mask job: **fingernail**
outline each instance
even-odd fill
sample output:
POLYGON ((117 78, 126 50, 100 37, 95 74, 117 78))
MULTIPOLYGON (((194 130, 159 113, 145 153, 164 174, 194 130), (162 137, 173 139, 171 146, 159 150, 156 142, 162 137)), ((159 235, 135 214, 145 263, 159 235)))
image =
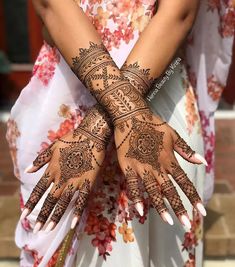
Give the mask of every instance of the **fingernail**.
POLYGON ((144 215, 143 204, 139 202, 135 204, 135 207, 138 212, 140 215, 141 216, 143 216, 144 215))
POLYGON ((24 173, 27 173, 35 166, 32 164, 28 166, 24 171, 24 173))
POLYGON ((206 210, 202 204, 201 203, 197 203, 196 208, 197 206, 198 211, 204 216, 208 215, 207 214, 206 210))
POLYGON ((77 223, 78 219, 78 217, 74 217, 71 224, 71 229, 74 229, 77 223))
POLYGON ((189 229, 191 229, 191 224, 187 216, 186 215, 182 215, 181 218, 182 221, 185 226, 189 229))
POLYGON ((54 226, 54 222, 52 220, 48 225, 46 229, 45 230, 46 233, 49 233, 53 227, 54 226))
POLYGON ((27 208, 25 208, 22 213, 20 217, 20 220, 22 220, 28 215, 29 209, 27 208))
POLYGON ((173 225, 174 223, 174 222, 171 216, 168 212, 165 212, 162 214, 163 216, 170 225, 173 225))
POLYGON ((199 154, 198 153, 194 153, 196 154, 194 155, 196 159, 197 159, 202 163, 207 166, 208 166, 208 164, 205 158, 199 154))
POLYGON ((41 223, 39 222, 37 222, 34 228, 33 233, 35 234, 39 231, 41 227, 41 223))

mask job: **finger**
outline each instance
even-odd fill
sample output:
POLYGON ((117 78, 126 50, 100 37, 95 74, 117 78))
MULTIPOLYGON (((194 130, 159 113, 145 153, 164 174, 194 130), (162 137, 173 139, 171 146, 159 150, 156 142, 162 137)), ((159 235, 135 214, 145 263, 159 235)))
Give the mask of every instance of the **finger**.
POLYGON ((167 208, 165 205, 162 194, 161 193, 160 187, 156 179, 153 174, 148 171, 145 170, 143 174, 143 182, 146 190, 150 198, 152 204, 163 220, 168 222, 171 225, 173 225, 173 220, 169 213, 167 208))
POLYGON ((172 182, 168 177, 167 174, 164 174, 165 177, 163 183, 160 184, 162 194, 166 197, 176 215, 183 225, 190 229, 191 227, 191 225, 188 214, 176 189, 172 182))
POLYGON ((142 197, 138 178, 138 174, 129 166, 128 165, 125 169, 124 173, 126 178, 127 188, 130 198, 133 202, 135 205, 135 207, 139 214, 142 216, 144 215, 143 198, 142 197))
POLYGON ((71 228, 74 229, 81 216, 84 210, 88 200, 91 190, 91 181, 87 179, 85 179, 85 180, 81 186, 79 192, 79 193, 75 206, 74 213, 74 217, 72 221, 71 228))
POLYGON ((174 149, 174 150, 186 160, 192 163, 202 164, 200 163, 204 163, 207 167, 208 165, 204 157, 192 150, 192 149, 180 135, 175 131, 173 131, 174 149))
POLYGON ((26 173, 30 173, 35 172, 37 171, 47 163, 50 161, 52 155, 53 149, 52 151, 52 147, 54 144, 53 142, 49 147, 39 154, 33 162, 33 165, 28 166, 25 170, 24 172, 26 173))
POLYGON ((54 211, 50 219, 50 222, 45 230, 47 233, 53 229, 58 223, 62 217, 66 210, 68 206, 71 201, 76 190, 76 188, 74 184, 73 183, 69 183, 65 188, 58 201, 54 211))
POLYGON ((206 216, 206 211, 203 205, 202 206, 202 201, 195 187, 192 182, 188 177, 187 175, 177 162, 172 162, 171 164, 171 168, 170 173, 174 179, 188 198, 194 207, 204 216, 206 216))
POLYGON ((60 179, 60 182, 56 184, 54 184, 52 188, 48 194, 39 213, 36 222, 37 220, 36 226, 35 224, 34 231, 32 232, 36 233, 39 231, 46 222, 49 217, 59 198, 65 186, 65 183, 62 183, 60 179))
POLYGON ((23 220, 34 208, 39 201, 50 185, 53 179, 53 178, 48 171, 46 171, 36 185, 33 190, 31 194, 24 207, 24 209, 21 215, 20 220, 23 220))

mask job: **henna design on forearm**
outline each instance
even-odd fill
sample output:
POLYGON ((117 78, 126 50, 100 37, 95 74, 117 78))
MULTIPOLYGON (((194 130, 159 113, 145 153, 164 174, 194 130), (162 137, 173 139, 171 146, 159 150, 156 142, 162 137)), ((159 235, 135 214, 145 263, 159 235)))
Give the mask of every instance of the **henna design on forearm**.
POLYGON ((38 202, 45 192, 49 186, 49 181, 50 175, 47 171, 43 176, 38 182, 34 188, 31 194, 29 199, 28 200, 25 205, 25 208, 27 208, 31 211, 32 211, 38 202))
POLYGON ((52 193, 49 193, 45 200, 45 201, 41 210, 37 218, 37 221, 42 223, 43 225, 46 222, 52 211, 58 200, 57 196, 56 198, 52 193))
POLYGON ((75 208, 74 213, 76 216, 80 217, 82 214, 86 204, 88 200, 89 195, 91 190, 91 182, 89 180, 85 179, 85 180, 81 187, 79 191, 79 195, 77 199, 75 208))
POLYGON ((143 98, 139 93, 126 79, 116 65, 103 44, 97 44, 90 42, 89 48, 79 49, 79 56, 73 58, 72 70, 91 92, 95 96, 97 100, 108 112, 115 125, 121 124, 134 114, 141 114, 146 113, 146 117, 149 112, 149 108, 143 98))
POLYGON ((196 190, 192 182, 187 176, 186 174, 181 167, 177 164, 173 162, 171 164, 171 172, 172 176, 177 183, 193 205, 194 205, 199 202, 201 202, 201 199, 196 190))
POLYGON ((153 206, 157 211, 160 214, 166 211, 167 211, 167 209, 164 203, 163 198, 160 187, 157 183, 157 181, 155 177, 148 171, 145 170, 143 174, 143 182, 147 192, 151 200, 151 202, 153 206))
POLYGON ((69 204, 72 199, 75 192, 75 188, 73 184, 70 184, 65 190, 62 194, 57 204, 54 212, 51 217, 51 220, 57 224, 58 223, 65 212, 69 204))
POLYGON ((121 69, 122 73, 141 95, 144 96, 147 94, 154 82, 154 79, 151 77, 150 79, 150 69, 141 69, 137 61, 131 64, 127 64, 126 60, 121 69))
POLYGON ((187 144, 183 138, 181 138, 177 131, 175 131, 176 137, 177 135, 177 140, 175 141, 175 145, 177 146, 190 158, 195 154, 195 150, 194 152, 188 144, 187 144))
POLYGON ((161 184, 161 189, 164 196, 166 197, 175 213, 178 217, 182 215, 187 213, 182 203, 182 201, 176 189, 171 180, 167 180, 161 184))
POLYGON ((76 138, 78 135, 83 134, 88 138, 92 140, 93 141, 98 152, 99 152, 105 149, 107 145, 110 140, 113 130, 113 127, 110 119, 106 112, 103 110, 99 104, 95 104, 94 106, 87 111, 86 116, 81 123, 77 129, 76 128, 73 134, 73 138, 76 138))
POLYGON ((139 185, 139 181, 137 173, 129 166, 127 166, 127 168, 125 170, 125 174, 127 186, 128 193, 129 191, 130 198, 133 202, 135 204, 139 202, 142 202, 143 198, 141 195, 141 193, 139 185))
POLYGON ((158 131, 148 123, 143 122, 137 119, 133 119, 132 128, 132 132, 130 136, 129 149, 125 156, 128 157, 133 158, 142 163, 149 164, 154 169, 158 171, 159 175, 163 174, 162 173, 159 161, 159 155, 163 148, 163 142, 164 132, 158 131))

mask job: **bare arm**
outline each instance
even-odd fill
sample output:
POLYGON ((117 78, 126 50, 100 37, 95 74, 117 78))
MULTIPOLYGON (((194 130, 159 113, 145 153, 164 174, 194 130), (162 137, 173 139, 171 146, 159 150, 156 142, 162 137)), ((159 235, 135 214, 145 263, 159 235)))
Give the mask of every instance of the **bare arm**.
MULTIPOLYGON (((173 0, 175 1, 160 0, 158 10, 142 33, 127 59, 127 63, 135 62, 137 58, 142 68, 150 68, 150 75, 155 78, 161 75, 161 74, 170 62, 175 53, 182 43, 192 26, 196 16, 199 3, 199 0, 173 0)), ((94 27, 81 9, 77 8, 77 4, 73 1, 59 0, 33 0, 37 12, 42 19, 49 31, 58 48, 61 52, 70 66, 72 66, 71 58, 76 55, 79 47, 89 47, 89 41, 97 43, 101 43, 101 38, 94 27)))

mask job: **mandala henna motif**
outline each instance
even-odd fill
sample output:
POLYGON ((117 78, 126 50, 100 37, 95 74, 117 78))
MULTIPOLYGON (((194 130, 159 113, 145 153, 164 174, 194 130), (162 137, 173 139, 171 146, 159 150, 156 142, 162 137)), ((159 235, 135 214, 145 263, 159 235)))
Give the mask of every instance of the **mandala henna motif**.
POLYGON ((182 215, 187 213, 182 203, 182 201, 178 193, 171 180, 170 180, 163 182, 161 185, 161 189, 164 196, 166 197, 175 213, 178 217, 182 215))
POLYGON ((159 214, 160 214, 163 212, 167 211, 167 209, 164 203, 160 188, 160 187, 157 183, 157 181, 153 175, 148 171, 145 170, 143 174, 143 182, 147 192, 151 200, 151 202, 152 204, 159 214))
POLYGON ((79 191, 79 195, 77 200, 74 212, 75 215, 80 217, 82 215, 83 211, 88 199, 91 189, 91 183, 90 181, 86 179, 82 185, 79 191))
POLYGON ((45 200, 45 201, 41 210, 37 218, 37 221, 42 223, 43 225, 46 222, 52 211, 58 200, 58 198, 53 195, 54 194, 49 193, 45 200))
POLYGON ((90 145, 90 141, 89 139, 85 139, 85 140, 79 142, 73 143, 69 146, 64 148, 60 148, 60 158, 59 160, 60 164, 60 168, 62 180, 66 181, 71 178, 75 178, 91 170, 95 170, 92 164, 92 153, 90 145))
POLYGON ((49 173, 45 173, 41 179, 39 180, 37 184, 34 188, 31 194, 29 199, 28 200, 25 205, 25 208, 27 208, 31 211, 33 210, 36 205, 47 189, 49 185, 48 183, 49 181, 50 176, 49 173))
POLYGON ((129 166, 125 169, 125 174, 127 186, 128 191, 130 195, 130 199, 135 203, 141 202, 143 199, 143 197, 141 195, 141 193, 139 185, 139 180, 137 175, 135 171, 129 166))
POLYGON ((186 174, 178 164, 172 162, 171 165, 172 175, 175 180, 185 194, 193 205, 194 205, 199 202, 201 202, 201 199, 196 190, 193 184, 186 174))
POLYGON ((130 136, 129 149, 127 153, 126 152, 126 157, 133 158, 142 163, 149 164, 151 166, 161 174, 161 170, 159 161, 159 157, 160 153, 163 148, 163 140, 164 132, 158 131, 148 124, 134 118, 132 125, 132 132, 130 136))
POLYGON ((195 153, 196 152, 192 150, 190 146, 186 143, 184 139, 180 137, 180 136, 175 130, 176 136, 177 134, 177 139, 175 143, 175 145, 182 149, 183 152, 186 153, 186 154, 189 158, 193 156, 195 153))
POLYGON ((69 204, 72 199, 75 192, 75 188, 73 184, 70 184, 65 190, 62 194, 57 204, 54 212, 52 216, 51 215, 51 220, 55 222, 56 224, 58 223, 65 212, 69 204))

